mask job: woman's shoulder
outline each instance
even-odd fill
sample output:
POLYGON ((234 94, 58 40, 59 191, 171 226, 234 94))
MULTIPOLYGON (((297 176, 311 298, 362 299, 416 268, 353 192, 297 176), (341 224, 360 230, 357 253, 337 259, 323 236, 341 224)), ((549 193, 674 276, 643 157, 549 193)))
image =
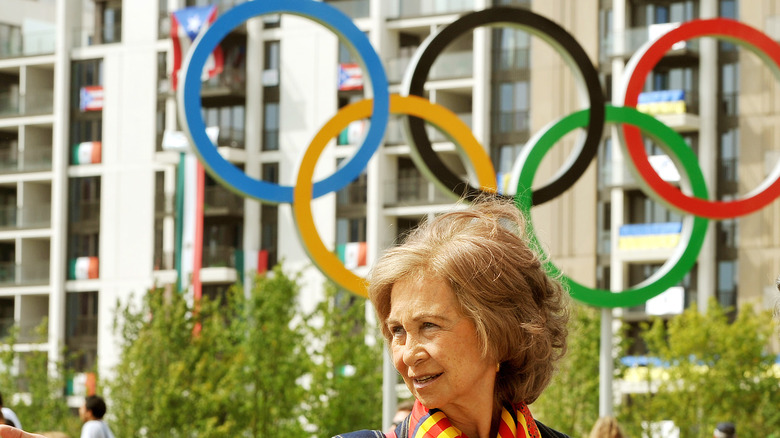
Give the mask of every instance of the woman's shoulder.
POLYGON ((567 435, 562 433, 548 427, 542 423, 537 420, 533 420, 537 423, 536 424, 542 438, 571 438, 567 435))
POLYGON ((377 430, 361 430, 357 431, 338 435, 332 438, 385 438, 385 435, 381 431, 377 430))

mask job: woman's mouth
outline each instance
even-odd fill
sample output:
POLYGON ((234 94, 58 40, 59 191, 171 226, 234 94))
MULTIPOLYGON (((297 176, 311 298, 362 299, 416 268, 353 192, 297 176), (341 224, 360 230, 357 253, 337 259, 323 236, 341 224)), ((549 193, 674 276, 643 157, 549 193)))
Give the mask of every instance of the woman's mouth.
POLYGON ((416 378, 413 379, 414 386, 417 388, 422 388, 429 385, 442 375, 442 373, 437 374, 425 376, 424 377, 416 378))

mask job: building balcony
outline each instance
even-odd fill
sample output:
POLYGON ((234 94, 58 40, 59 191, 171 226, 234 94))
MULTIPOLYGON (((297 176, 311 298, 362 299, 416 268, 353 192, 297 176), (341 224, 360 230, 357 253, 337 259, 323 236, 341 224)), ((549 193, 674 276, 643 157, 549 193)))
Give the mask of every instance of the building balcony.
POLYGON ((70 220, 71 224, 81 224, 79 225, 93 224, 98 225, 100 218, 100 201, 82 201, 80 202, 71 202, 69 209, 70 220))
POLYGON ((101 28, 97 28, 93 26, 81 28, 77 28, 73 30, 74 39, 73 40, 73 47, 86 47, 96 45, 108 44, 121 42, 122 31, 121 30, 121 23, 114 23, 110 25, 105 25, 101 28))
MULTIPOLYGON (((601 41, 600 54, 600 61, 604 63, 615 57, 628 58, 647 42, 657 38, 680 25, 680 23, 663 23, 643 27, 631 28, 621 32, 614 32, 609 34, 601 41)), ((699 49, 698 40, 694 40, 688 41, 684 41, 674 44, 669 54, 672 55, 687 55, 698 56, 699 49)))
POLYGON ((398 19, 411 18, 426 16, 458 13, 475 10, 474 0, 394 0, 389 5, 388 18, 398 19))
MULTIPOLYGON (((428 80, 443 80, 469 78, 473 76, 473 50, 466 50, 464 51, 453 51, 445 52, 438 56, 436 60, 432 66, 428 76, 428 80)), ((412 57, 401 57, 390 59, 385 61, 388 80, 391 84, 397 84, 401 82, 412 57)))
POLYGON ((0 230, 19 229, 48 228, 51 223, 51 204, 45 204, 43 205, 27 206, 21 207, 15 206, 0 206, 0 230))
POLYGON ((353 19, 369 17, 370 13, 370 1, 366 0, 330 0, 325 2, 334 7, 353 19))
POLYGON ((47 114, 53 113, 53 90, 49 89, 44 89, 26 94, 22 94, 18 92, 10 91, 0 92, 0 118, 7 117, 29 116, 47 114))
POLYGON ((244 198, 228 190, 221 186, 204 187, 204 215, 210 216, 233 215, 242 215, 244 208, 244 198))
POLYGON ((21 32, 17 35, 13 35, 5 41, 0 41, 0 59, 40 55, 54 54, 55 48, 55 43, 56 31, 52 23, 50 30, 47 25, 42 29, 38 30, 21 32))
POLYGON ((245 68, 238 68, 230 66, 225 66, 220 74, 210 78, 206 81, 202 83, 202 98, 225 95, 244 96, 246 89, 246 72, 245 68))
POLYGON ((385 185, 385 207, 415 206, 431 204, 452 203, 452 198, 442 191, 426 178, 421 175, 401 177, 393 181, 388 181, 385 185))
POLYGON ((0 151, 0 174, 24 172, 29 172, 50 171, 52 168, 52 154, 51 147, 45 147, 45 148, 25 150, 20 151, 16 150, 4 150, 0 151))
MULTIPOLYGON (((392 118, 388 123, 385 136, 385 145, 398 145, 409 144, 409 140, 404 131, 404 122, 403 118, 392 118)), ((426 130, 431 142, 449 142, 450 140, 436 128, 430 125, 426 125, 426 130)), ((456 116, 466 124, 470 129, 472 126, 472 113, 457 113, 456 116)))
POLYGON ((367 182, 364 180, 356 180, 337 192, 337 205, 340 207, 351 207, 359 205, 365 205, 367 201, 367 182))
POLYGON ((49 260, 42 260, 34 264, 19 264, 12 262, 6 262, 0 263, 0 287, 23 286, 49 284, 49 260))
POLYGON ((202 262, 202 268, 236 268, 236 248, 232 246, 205 243, 203 247, 202 262))

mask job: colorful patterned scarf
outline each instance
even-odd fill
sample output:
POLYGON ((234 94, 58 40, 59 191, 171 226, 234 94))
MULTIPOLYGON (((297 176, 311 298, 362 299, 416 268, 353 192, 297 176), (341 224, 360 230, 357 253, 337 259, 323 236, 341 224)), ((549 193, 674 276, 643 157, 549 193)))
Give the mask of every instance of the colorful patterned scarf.
MULTIPOLYGON (((437 409, 429 410, 416 400, 409 423, 409 438, 468 438, 459 430, 453 426, 445 414, 437 409)), ((502 408, 501 421, 498 432, 497 438, 540 438, 540 433, 526 404, 521 403, 514 406, 506 405, 502 408)), ((395 432, 391 432, 387 437, 396 438, 395 432)))

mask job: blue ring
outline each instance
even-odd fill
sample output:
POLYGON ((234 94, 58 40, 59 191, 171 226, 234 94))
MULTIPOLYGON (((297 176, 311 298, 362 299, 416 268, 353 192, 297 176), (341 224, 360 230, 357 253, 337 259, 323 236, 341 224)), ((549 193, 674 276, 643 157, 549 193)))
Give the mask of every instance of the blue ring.
POLYGON ((357 28, 349 17, 325 3, 308 0, 266 0, 246 2, 233 7, 215 21, 206 32, 197 38, 184 64, 182 87, 179 94, 179 114, 184 130, 191 139, 196 154, 215 179, 240 194, 270 203, 293 203, 293 188, 252 178, 223 158, 206 134, 206 127, 201 114, 201 72, 209 56, 226 35, 250 18, 264 14, 289 13, 308 18, 328 28, 352 46, 361 58, 364 69, 368 74, 374 95, 370 127, 362 144, 351 158, 332 175, 313 184, 313 198, 337 191, 357 179, 381 144, 389 118, 389 85, 382 63, 365 34, 357 28))

